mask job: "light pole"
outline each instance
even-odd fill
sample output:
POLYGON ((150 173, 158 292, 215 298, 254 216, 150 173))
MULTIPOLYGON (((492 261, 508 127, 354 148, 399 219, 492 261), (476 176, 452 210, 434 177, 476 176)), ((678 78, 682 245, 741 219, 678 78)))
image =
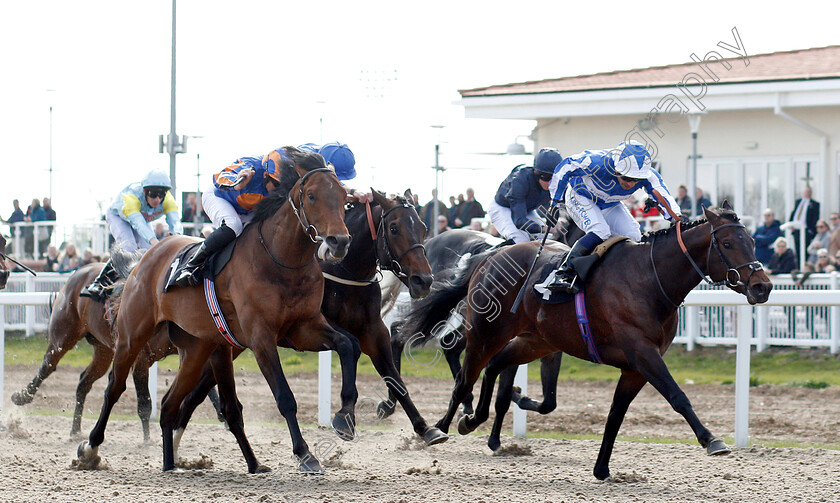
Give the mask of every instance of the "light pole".
POLYGON ((701 119, 705 112, 693 112, 688 114, 688 120, 691 132, 693 147, 691 173, 688 180, 689 184, 689 193, 692 199, 692 207, 691 216, 692 218, 698 215, 698 200, 696 192, 697 162, 698 157, 697 152, 697 136, 701 119))
POLYGON ((440 125, 433 125, 432 128, 438 129, 438 140, 435 146, 435 164, 432 169, 435 169, 435 189, 432 202, 433 208, 432 237, 437 236, 439 233, 438 225, 439 211, 440 183, 440 173, 445 170, 439 163, 440 135, 440 130, 446 126, 440 125))

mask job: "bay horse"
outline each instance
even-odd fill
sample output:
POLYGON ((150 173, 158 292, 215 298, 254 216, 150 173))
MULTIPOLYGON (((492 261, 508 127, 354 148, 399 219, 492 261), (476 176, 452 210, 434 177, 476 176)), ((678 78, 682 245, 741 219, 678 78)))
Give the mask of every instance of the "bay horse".
POLYGON ((10 275, 10 271, 6 262, 7 257, 6 254, 6 248, 7 242, 4 236, 0 233, 0 290, 5 288, 10 275))
MULTIPOLYGON (((321 311, 329 321, 358 339, 362 352, 368 355, 389 390, 402 405, 412 424, 414 430, 429 446, 446 441, 449 437, 436 428, 430 427, 416 409, 399 374, 390 349, 388 330, 381 318, 379 310, 381 299, 377 270, 391 271, 403 282, 413 298, 421 298, 428 294, 433 278, 423 244, 426 228, 410 201, 414 201, 409 189, 404 196, 390 199, 372 189, 374 201, 369 214, 364 203, 347 203, 345 222, 352 238, 346 257, 338 264, 320 262, 326 280, 321 311)), ((192 413, 215 382, 211 369, 206 366, 197 387, 185 399, 180 410, 174 436, 176 450, 192 413)), ((247 445, 247 438, 238 438, 240 445, 247 445)), ((279 345, 289 347, 288 341, 280 340, 279 345)), ((252 449, 245 448, 242 453, 247 457, 252 449)), ((233 348, 234 359, 241 351, 233 348)), ((249 465, 257 463, 255 459, 247 460, 249 465)))
MULTIPOLYGON (((468 300, 465 335, 467 348, 463 368, 456 381, 447 413, 436 425, 446 433, 461 402, 484 370, 485 374, 475 415, 460 418, 458 432, 466 435, 488 418, 494 381, 502 370, 559 351, 590 361, 600 361, 621 370, 593 473, 600 481, 609 477, 609 461, 618 431, 630 403, 648 381, 690 425, 698 441, 710 455, 730 453, 730 449, 701 423, 687 398, 669 372, 662 356, 673 341, 678 325, 678 305, 702 279, 716 282, 744 295, 751 305, 766 302, 773 287, 754 255, 754 242, 726 201, 719 210, 704 209, 705 218, 645 235, 642 243, 621 242, 613 246, 587 279, 585 306, 590 322, 594 354, 581 336, 573 303, 543 304, 531 291, 538 278, 532 277, 525 286, 528 290, 516 314, 509 312, 539 247, 536 243, 524 243, 474 257, 463 274, 447 284, 436 287, 405 325, 415 333, 426 334, 466 296, 468 300)), ((564 246, 546 246, 534 270, 539 271, 553 257, 566 251, 564 246)))
MULTIPOLYGON (((170 264, 184 246, 198 239, 176 235, 160 242, 147 251, 125 282, 116 321, 118 332, 114 360, 100 416, 87 441, 80 444, 76 452, 81 465, 96 465, 111 408, 124 390, 127 374, 139 351, 155 333, 168 327, 169 337, 179 350, 180 368, 162 402, 160 418, 163 440, 163 471, 173 470, 173 430, 181 402, 197 383, 205 363, 210 360, 219 388, 222 410, 229 427, 236 437, 244 436, 244 426, 234 384, 231 348, 234 344, 251 349, 275 399, 279 411, 286 420, 301 473, 324 473, 301 435, 294 396, 283 373, 276 346, 285 337, 293 346, 338 351, 343 374, 342 407, 332 423, 337 431, 352 431, 346 421, 353 420, 356 397, 355 366, 360 353, 357 342, 334 329, 320 313, 324 279, 314 256, 320 245, 328 260, 338 261, 345 256, 351 238, 343 221, 345 193, 334 172, 326 167, 322 156, 284 146, 291 160, 282 162, 280 187, 257 204, 252 221, 238 238, 229 262, 215 279, 219 303, 229 329, 224 337, 207 311, 204 290, 201 286, 175 288, 162 292, 170 264)), ((248 472, 266 471, 265 466, 251 465, 248 472)))
MULTIPOLYGON (((41 385, 56 369, 61 359, 84 338, 93 348, 92 360, 81 373, 76 391, 76 399, 70 435, 74 437, 80 434, 82 415, 86 398, 94 382, 101 378, 110 368, 114 353, 114 339, 109 322, 106 304, 79 295, 82 289, 97 277, 105 264, 96 262, 81 267, 71 274, 52 304, 47 336, 48 343, 43 360, 35 376, 24 388, 10 396, 15 405, 21 406, 31 403, 41 385)), ((152 403, 148 385, 149 369, 153 363, 178 351, 170 343, 167 330, 155 334, 141 351, 136 361, 132 372, 137 398, 137 409, 141 422, 144 441, 150 440, 149 424, 152 408, 152 403)), ((119 276, 124 279, 140 255, 133 256, 112 251, 112 262, 119 276), (126 263, 125 257, 132 261, 126 263)), ((213 390, 212 402, 217 403, 219 399, 213 390)))

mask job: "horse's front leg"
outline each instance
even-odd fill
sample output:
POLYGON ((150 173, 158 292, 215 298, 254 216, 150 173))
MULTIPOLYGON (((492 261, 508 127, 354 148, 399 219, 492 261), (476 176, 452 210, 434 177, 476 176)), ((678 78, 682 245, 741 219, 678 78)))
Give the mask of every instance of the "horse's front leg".
POLYGON ((342 405, 339 411, 335 414, 332 424, 334 429, 340 438, 347 441, 355 439, 355 409, 358 396, 356 385, 356 376, 357 362, 361 354, 359 342, 354 336, 330 324, 321 314, 308 322, 298 324, 287 333, 286 338, 290 340, 296 348, 306 351, 314 351, 333 350, 338 354, 340 362, 342 375, 342 386, 340 394, 342 405))

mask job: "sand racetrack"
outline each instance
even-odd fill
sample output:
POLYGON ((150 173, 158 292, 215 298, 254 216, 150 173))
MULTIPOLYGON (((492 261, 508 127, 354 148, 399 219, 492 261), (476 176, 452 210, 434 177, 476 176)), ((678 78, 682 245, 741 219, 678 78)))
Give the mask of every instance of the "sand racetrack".
MULTIPOLYGON (((304 437, 325 465, 326 476, 308 477, 295 473, 288 433, 260 374, 239 373, 237 384, 246 420, 246 428, 258 459, 274 471, 267 474, 249 475, 233 437, 216 421, 210 406, 202 404, 182 443, 181 456, 199 467, 176 473, 162 473, 159 426, 152 424, 152 443, 143 444, 131 385, 116 408, 100 452, 109 469, 78 471, 70 467, 80 439, 69 439, 74 391, 80 369, 61 368, 47 380, 33 403, 22 408, 10 404, 8 396, 29 381, 35 368, 11 367, 6 372, 6 400, 0 420, 0 501, 127 501, 414 502, 418 501, 487 502, 798 502, 839 501, 840 451, 811 448, 763 447, 768 442, 840 442, 840 390, 762 386, 751 389, 751 445, 724 457, 709 457, 696 443, 687 425, 650 386, 646 387, 631 407, 620 434, 651 439, 653 443, 618 441, 611 463, 612 478, 602 482, 591 476, 600 440, 563 439, 563 435, 601 434, 613 391, 613 383, 562 381, 558 389, 558 410, 545 417, 529 414, 529 432, 554 432, 555 438, 502 439, 504 455, 493 455, 486 445, 487 429, 466 437, 455 435, 445 444, 426 448, 416 439, 400 407, 393 417, 380 422, 360 412, 358 441, 342 442, 329 430, 316 428, 316 377, 311 374, 291 375, 289 379, 297 398, 304 437), (656 439, 675 438, 689 443, 655 443, 656 439)), ((716 435, 732 437, 734 386, 684 385, 699 416, 716 435)), ((443 413, 451 388, 450 382, 410 377, 406 381, 420 411, 432 422, 443 413)), ((89 396, 82 430, 87 434, 100 407, 105 383, 102 378, 89 396)), ((359 376, 360 404, 378 400, 379 381, 373 377, 359 376)), ((161 397, 174 373, 162 371, 159 386, 161 397)), ((339 380, 334 376, 335 405, 339 380)))

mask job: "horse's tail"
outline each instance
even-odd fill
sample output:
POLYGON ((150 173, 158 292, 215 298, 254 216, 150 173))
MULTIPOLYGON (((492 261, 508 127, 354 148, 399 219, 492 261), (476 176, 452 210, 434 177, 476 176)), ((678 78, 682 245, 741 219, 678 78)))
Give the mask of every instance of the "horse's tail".
POLYGON ((449 277, 449 279, 434 283, 429 295, 413 304, 411 309, 404 319, 404 322, 399 331, 399 337, 410 342, 412 346, 422 345, 447 331, 447 326, 438 325, 459 311, 459 303, 467 296, 470 280, 476 269, 498 250, 491 250, 479 254, 473 255, 461 262, 457 268, 441 272, 437 276, 444 277, 449 277))
POLYGON ((116 321, 121 301, 122 290, 126 280, 143 255, 147 250, 142 248, 134 251, 125 250, 119 242, 112 246, 110 254, 110 261, 120 279, 111 286, 111 293, 105 306, 106 312, 106 318, 109 322, 112 339, 116 339, 117 334, 116 321))

